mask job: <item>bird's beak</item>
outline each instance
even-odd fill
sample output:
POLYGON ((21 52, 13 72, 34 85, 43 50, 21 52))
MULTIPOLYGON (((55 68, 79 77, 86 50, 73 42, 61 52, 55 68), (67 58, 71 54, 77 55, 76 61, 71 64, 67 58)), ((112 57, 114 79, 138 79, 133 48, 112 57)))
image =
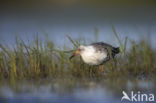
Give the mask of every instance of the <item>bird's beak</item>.
POLYGON ((78 48, 70 58, 69 57, 70 60, 74 57, 80 54, 80 50, 78 48))

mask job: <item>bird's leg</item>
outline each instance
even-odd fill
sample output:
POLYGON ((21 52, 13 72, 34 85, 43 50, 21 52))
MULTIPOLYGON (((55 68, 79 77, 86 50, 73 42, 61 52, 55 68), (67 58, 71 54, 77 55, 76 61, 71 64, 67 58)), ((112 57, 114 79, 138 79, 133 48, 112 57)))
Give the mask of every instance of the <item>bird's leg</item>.
POLYGON ((100 72, 104 72, 104 65, 100 66, 99 67, 100 72))
POLYGON ((104 65, 102 65, 102 72, 104 72, 104 65))

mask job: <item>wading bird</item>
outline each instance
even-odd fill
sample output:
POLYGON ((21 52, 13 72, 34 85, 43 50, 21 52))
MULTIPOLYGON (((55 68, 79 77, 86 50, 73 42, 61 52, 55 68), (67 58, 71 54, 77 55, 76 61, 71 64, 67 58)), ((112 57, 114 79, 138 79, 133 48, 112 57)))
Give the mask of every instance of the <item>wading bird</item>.
MULTIPOLYGON (((106 62, 110 60, 110 59, 115 57, 115 55, 119 53, 119 47, 114 47, 106 43, 100 42, 96 42, 98 43, 93 43, 87 46, 82 45, 81 44, 70 58, 71 59, 75 56, 79 55, 81 56, 83 61, 87 64, 92 65, 102 65, 106 62)), ((104 66, 102 66, 102 72, 104 72, 104 66)))

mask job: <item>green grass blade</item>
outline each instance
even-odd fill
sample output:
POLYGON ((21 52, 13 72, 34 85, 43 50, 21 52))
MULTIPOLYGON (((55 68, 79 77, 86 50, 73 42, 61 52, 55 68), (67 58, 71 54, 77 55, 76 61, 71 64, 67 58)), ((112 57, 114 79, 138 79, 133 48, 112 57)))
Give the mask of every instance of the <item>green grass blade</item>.
POLYGON ((114 34, 118 41, 122 50, 123 52, 124 50, 124 46, 117 33, 114 26, 112 24, 112 29, 114 34))
POLYGON ((69 35, 66 35, 67 37, 73 45, 74 47, 78 47, 78 46, 74 41, 69 35))

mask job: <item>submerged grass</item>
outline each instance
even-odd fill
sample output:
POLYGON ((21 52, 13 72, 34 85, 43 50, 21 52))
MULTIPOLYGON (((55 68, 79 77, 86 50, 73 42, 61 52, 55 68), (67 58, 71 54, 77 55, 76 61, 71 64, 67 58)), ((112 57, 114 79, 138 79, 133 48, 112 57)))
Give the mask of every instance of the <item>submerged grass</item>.
MULTIPOLYGON (((15 47, 11 48, 8 48, 10 47, 4 45, 0 45, 0 79, 3 80, 5 79, 13 81, 18 80, 29 79, 54 78, 89 78, 95 78, 99 79, 104 78, 115 78, 119 77, 123 78, 155 78, 156 70, 156 64, 155 66, 156 60, 156 51, 152 49, 148 42, 145 41, 147 40, 141 40, 138 44, 134 41, 129 41, 131 42, 130 46, 128 50, 126 50, 127 46, 128 37, 126 37, 124 42, 122 42, 116 32, 114 27, 112 26, 113 31, 115 36, 119 42, 121 50, 120 49, 121 53, 113 60, 111 60, 105 64, 105 74, 101 73, 101 71, 98 66, 90 66, 86 64, 85 65, 79 56, 71 61, 70 62, 69 57, 73 51, 73 50, 69 51, 68 52, 66 47, 65 49, 61 51, 56 49, 56 48, 52 41, 51 41, 47 39, 44 42, 40 40, 39 39, 37 35, 35 39, 31 44, 27 44, 23 41, 20 39, 16 38, 16 43, 15 47)), ((67 35, 67 38, 70 40, 74 47, 73 46, 74 50, 79 44, 80 46, 80 40, 76 41, 74 41, 71 37, 67 35)), ((98 31, 99 30, 95 29, 95 36, 98 36, 98 31)), ((83 41, 84 44, 87 41, 83 41)), ((97 42, 97 37, 96 40, 97 42)))

